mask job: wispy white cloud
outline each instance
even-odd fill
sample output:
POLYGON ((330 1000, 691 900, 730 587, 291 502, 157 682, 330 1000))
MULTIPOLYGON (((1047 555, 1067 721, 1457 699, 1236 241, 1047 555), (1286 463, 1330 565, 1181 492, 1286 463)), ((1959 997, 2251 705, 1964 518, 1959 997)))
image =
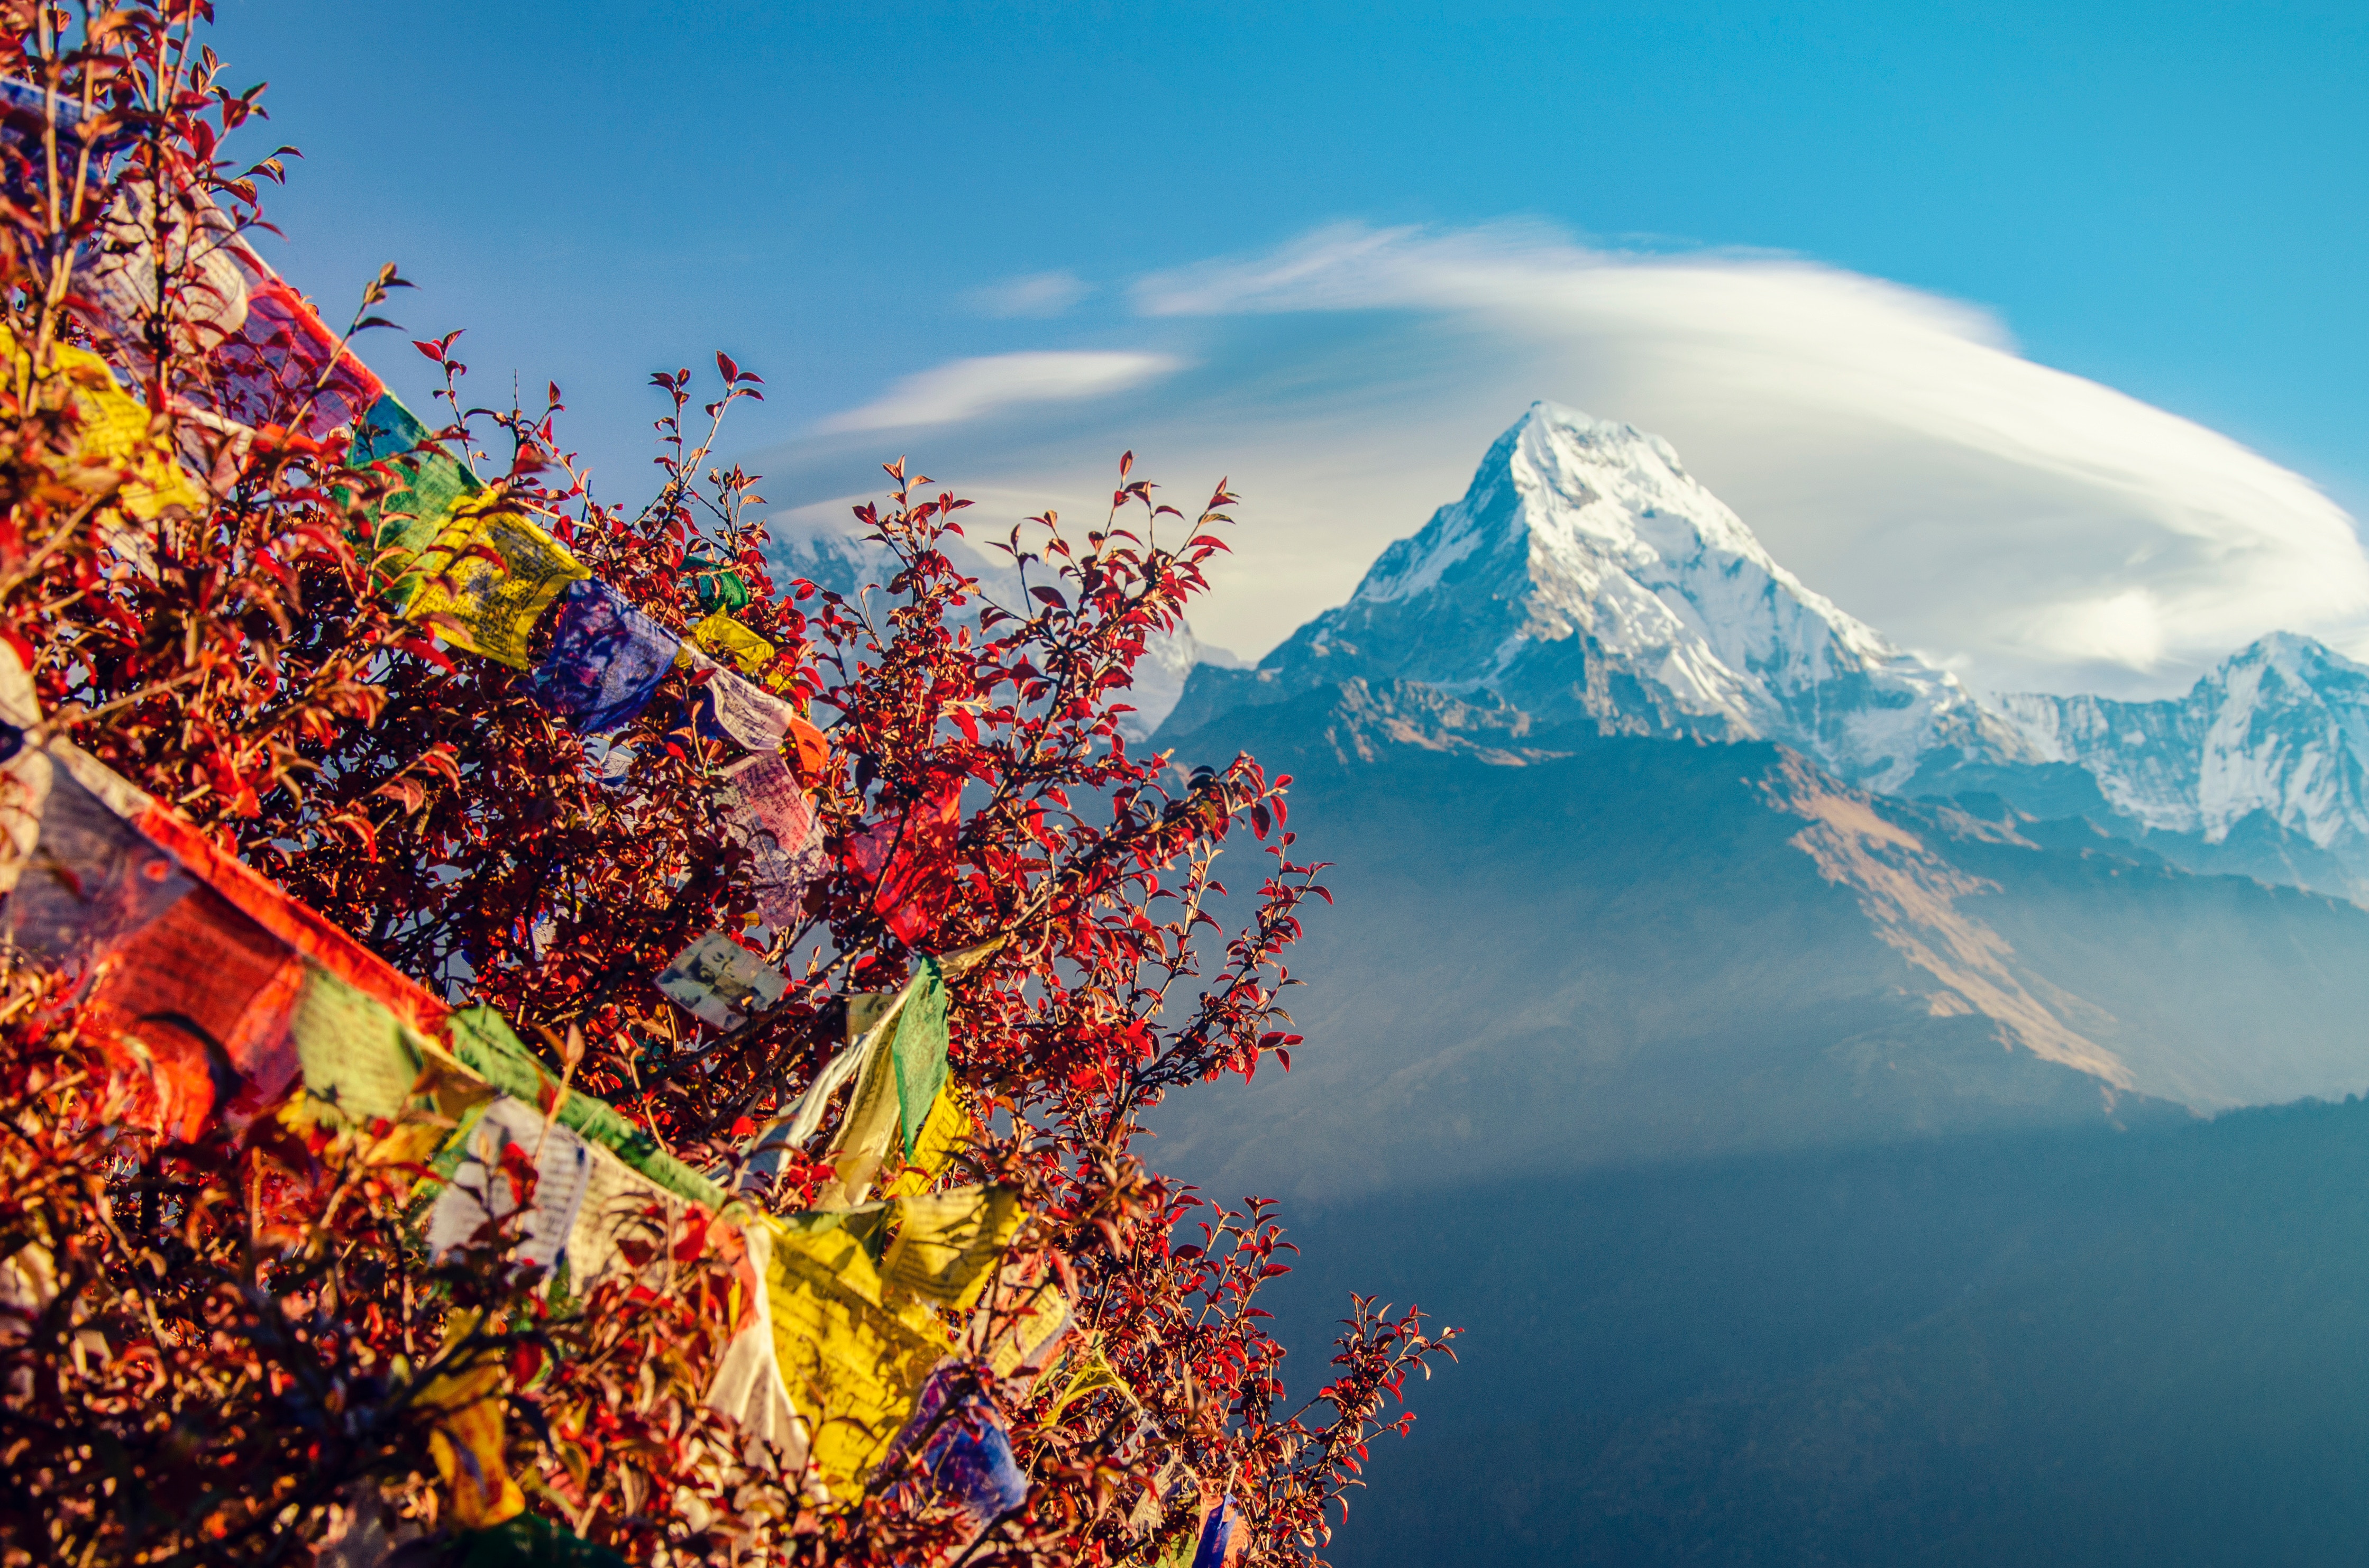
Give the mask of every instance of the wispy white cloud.
POLYGON ((2003 674, 2100 663, 2140 673, 2189 665, 2275 625, 2317 630, 2362 649, 2369 568, 2351 518, 2307 481, 2222 435, 2102 385, 2023 359, 1994 316, 1952 301, 1795 258, 1713 254, 1670 258, 1595 253, 1533 228, 1453 233, 1338 227, 1265 256, 1207 264, 1143 280, 1137 300, 1153 316, 1407 309, 1452 313, 1486 328, 1551 381, 1588 383, 1596 411, 1662 429, 1701 467, 1733 474, 1745 510, 1799 567, 1896 633, 2003 674), (1778 502, 1784 515, 1755 517, 1753 492, 1778 502))
MULTIPOLYGON (((1108 496, 1107 461, 1129 445, 1145 471, 1193 490, 1227 473, 1245 499, 1235 549, 1194 622, 1203 635, 1254 653, 1347 593, 1379 550, 1459 494, 1488 441, 1534 398, 1546 397, 1657 431, 1805 579, 1864 619, 1982 686, 2153 693, 2177 688, 2211 659, 2273 628, 2306 631, 2369 656, 2369 566, 2351 519, 2308 481, 2218 433, 2102 385, 2024 359, 1997 318, 1970 305, 1798 258, 1740 252, 1647 256, 1595 251, 1537 225, 1452 231, 1332 227, 1263 255, 1216 259, 1140 280, 1132 295, 1146 334, 1191 358, 1196 369, 1116 408, 1091 400, 1092 385, 1031 418, 932 438, 931 471, 967 488, 1077 510, 1108 496)), ((972 406, 962 361, 909 383, 836 428, 887 429, 925 407, 972 406)), ((845 468, 814 475, 818 497, 861 481, 845 468)))
POLYGON ((1120 392, 1176 371, 1183 361, 1163 353, 1099 350, 1020 352, 954 361, 901 379, 877 400, 825 418, 816 428, 819 433, 860 432, 963 422, 1020 405, 1069 401, 1120 392))
POLYGON ((965 303, 980 314, 1001 318, 1024 317, 1048 318, 1063 315, 1092 292, 1092 287, 1071 271, 1059 270, 1013 277, 967 291, 963 297, 965 303))

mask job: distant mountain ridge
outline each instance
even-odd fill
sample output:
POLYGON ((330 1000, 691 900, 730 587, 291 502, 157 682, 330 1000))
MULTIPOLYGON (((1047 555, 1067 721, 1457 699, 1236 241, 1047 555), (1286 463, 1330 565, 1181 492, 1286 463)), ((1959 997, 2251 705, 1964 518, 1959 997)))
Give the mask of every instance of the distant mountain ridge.
POLYGON ((1166 714, 1160 737, 1185 735, 1235 708, 1270 704, 1348 681, 1421 683, 1451 696, 1496 700, 1545 727, 1708 742, 1777 740, 1847 783, 1906 796, 1996 795, 2033 818, 2078 818, 2185 868, 2310 887, 2369 905, 2369 670, 2308 637, 2277 633, 2230 657, 2184 697, 2149 704, 2037 693, 1981 700, 1952 675, 1895 645, 1808 587, 1775 560, 1738 516, 1689 475, 1668 442, 1635 429, 1540 401, 1491 446, 1464 496, 1381 553, 1347 603, 1315 616, 1252 670, 1193 667, 1178 685, 1173 657, 1147 683, 1144 711, 1166 714))
POLYGON ((2108 808, 2148 832, 2195 837, 2211 846, 2247 837, 2300 840, 2341 869, 2318 873, 2321 880, 2350 875, 2344 892, 2356 898, 2369 866, 2369 668, 2340 656, 2311 638, 2281 632, 2263 638, 2220 663, 2181 698, 2137 704, 2089 696, 2020 694, 2002 697, 1999 704, 2043 761, 2077 765, 2095 779, 2108 808))

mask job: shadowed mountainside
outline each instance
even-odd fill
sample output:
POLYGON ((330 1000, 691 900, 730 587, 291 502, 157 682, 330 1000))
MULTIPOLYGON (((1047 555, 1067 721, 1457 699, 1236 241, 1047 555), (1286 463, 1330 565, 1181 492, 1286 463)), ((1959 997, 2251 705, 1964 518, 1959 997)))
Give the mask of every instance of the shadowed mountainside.
POLYGON ((1420 1389, 1414 1436, 1382 1447, 1333 1555, 1348 1568, 1468 1564, 2320 1564, 2361 1562, 2369 1540, 2369 1104, 2252 1109, 2172 1129, 2000 1135, 1446 1189, 1301 1211, 1292 1218, 1306 1262, 1276 1292, 1296 1384, 1315 1375, 1327 1329, 1354 1288, 1469 1327, 1460 1365, 1420 1389))
POLYGON ((1543 729, 1511 709, 1459 702, 1421 686, 1350 682, 1232 714, 1173 743, 1178 762, 1221 761, 1242 748, 1292 774, 1296 854, 1328 861, 1338 905, 1310 921, 1294 971, 1310 983, 1294 1010, 1308 1042, 1283 1082, 1194 1096, 1165 1122, 1163 1159, 1221 1190, 1324 1198, 1472 1180, 2012 1127, 2135 1124, 2240 1104, 2342 1095, 2369 1082, 2369 912, 2321 895, 2181 871, 2078 821, 2035 821, 1991 799, 1956 807, 1897 801, 1848 789, 1771 743, 1706 745, 1543 729))

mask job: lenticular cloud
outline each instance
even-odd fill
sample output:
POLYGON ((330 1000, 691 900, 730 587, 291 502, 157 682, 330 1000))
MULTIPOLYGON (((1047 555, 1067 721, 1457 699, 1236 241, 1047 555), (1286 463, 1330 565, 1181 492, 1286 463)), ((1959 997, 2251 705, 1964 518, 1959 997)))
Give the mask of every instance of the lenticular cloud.
POLYGON ((2170 676, 2274 626, 2316 631, 2360 652, 2369 571, 2350 517, 2306 480, 2214 431, 2100 384, 2023 359, 1990 315, 1906 287, 1796 259, 1749 255, 1626 256, 1589 250, 1534 227, 1452 232, 1329 228, 1265 256, 1214 262, 1143 280, 1135 299, 1147 316, 1210 318, 1317 312, 1417 313, 1462 327, 1457 378, 1512 381, 1669 436, 1790 564, 1876 624, 1997 685, 2170 676))

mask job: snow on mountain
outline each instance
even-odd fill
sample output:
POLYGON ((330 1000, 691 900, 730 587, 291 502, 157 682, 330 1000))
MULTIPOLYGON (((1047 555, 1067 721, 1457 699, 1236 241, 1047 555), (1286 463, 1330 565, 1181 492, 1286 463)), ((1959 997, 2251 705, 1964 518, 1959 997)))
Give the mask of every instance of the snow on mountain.
POLYGON ((2369 855, 2369 667, 2341 657, 2310 637, 2283 632, 2262 638, 2206 673, 2183 698, 2143 704, 2084 695, 2015 694, 1998 702, 2043 761, 2071 762, 2089 771, 2113 808, 2147 828, 2196 836, 2217 844, 2258 812, 2280 828, 2348 860, 2369 855))
POLYGON ((1457 693, 1489 690, 1545 721, 1591 721, 1602 733, 1784 741, 1847 780, 1882 789, 1906 781, 1924 755, 1944 749, 2001 761, 2025 757, 2020 735, 1986 709, 1950 674, 1899 648, 1806 586, 1773 559, 1740 519, 1688 473, 1665 440, 1540 401, 1492 446, 1462 499, 1438 509, 1421 532, 1385 549, 1347 604, 1319 616, 1261 662, 1253 691, 1235 681, 1232 700, 1273 701, 1320 681, 1356 676, 1421 681, 1457 693))

